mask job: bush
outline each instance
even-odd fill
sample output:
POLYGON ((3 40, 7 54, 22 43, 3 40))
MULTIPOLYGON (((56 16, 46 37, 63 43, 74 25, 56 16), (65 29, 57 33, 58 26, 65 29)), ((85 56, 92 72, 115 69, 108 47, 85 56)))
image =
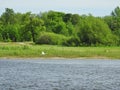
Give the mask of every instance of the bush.
POLYGON ((80 39, 77 37, 72 37, 68 39, 64 44, 64 45, 69 46, 80 46, 80 39))
POLYGON ((42 32, 44 33, 40 34, 40 37, 36 40, 36 44, 43 44, 56 45, 63 45, 63 43, 67 41, 68 38, 66 36, 58 34, 47 32, 42 32))
POLYGON ((50 37, 46 35, 42 35, 41 37, 37 39, 36 44, 50 44, 51 42, 51 38, 50 37))

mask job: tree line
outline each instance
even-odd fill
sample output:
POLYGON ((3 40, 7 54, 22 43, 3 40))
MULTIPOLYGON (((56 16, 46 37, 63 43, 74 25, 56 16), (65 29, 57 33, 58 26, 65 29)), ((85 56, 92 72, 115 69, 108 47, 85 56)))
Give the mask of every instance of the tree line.
POLYGON ((109 16, 100 17, 96 17, 90 14, 88 15, 83 15, 67 13, 54 11, 43 12, 38 14, 34 14, 30 12, 23 13, 17 12, 19 13, 15 13, 13 9, 7 8, 5 10, 1 15, 0 18, 0 41, 7 42, 17 42, 32 41, 37 44, 44 44, 57 45, 76 46, 101 46, 99 45, 106 46, 119 46, 120 44, 120 8, 118 7, 116 7, 111 13, 109 16))

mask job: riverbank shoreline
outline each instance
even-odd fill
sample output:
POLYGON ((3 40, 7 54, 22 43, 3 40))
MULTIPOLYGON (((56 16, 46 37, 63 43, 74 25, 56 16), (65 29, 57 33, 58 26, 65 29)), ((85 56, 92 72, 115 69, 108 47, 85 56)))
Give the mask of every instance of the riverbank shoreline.
POLYGON ((45 58, 41 57, 30 57, 32 58, 26 57, 0 57, 0 60, 32 60, 30 59, 37 60, 120 60, 120 59, 115 59, 104 57, 85 57, 71 58, 57 57, 43 57, 45 58))

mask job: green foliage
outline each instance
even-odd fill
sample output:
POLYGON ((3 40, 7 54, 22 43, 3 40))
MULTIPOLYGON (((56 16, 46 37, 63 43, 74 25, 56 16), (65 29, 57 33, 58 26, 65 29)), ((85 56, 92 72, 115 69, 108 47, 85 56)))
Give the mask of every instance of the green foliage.
POLYGON ((112 16, 116 17, 120 17, 120 7, 117 6, 114 10, 113 12, 112 10, 112 14, 111 12, 112 16))
POLYGON ((37 18, 32 17, 31 16, 30 21, 27 25, 26 23, 25 30, 27 30, 27 32, 30 31, 31 33, 32 39, 34 43, 36 40, 37 35, 40 31, 42 29, 43 21, 42 20, 37 18))
POLYGON ((0 23, 0 41, 3 41, 2 32, 2 25, 0 23))
POLYGON ((120 45, 120 8, 118 7, 116 7, 110 16, 106 16, 102 18, 92 16, 92 15, 86 16, 88 15, 83 15, 81 16, 77 14, 66 13, 53 11, 50 11, 38 14, 32 14, 31 12, 21 13, 15 13, 13 9, 7 8, 6 7, 5 11, 0 17, 0 41, 12 42, 31 41, 32 41, 38 44, 45 44, 58 45, 77 46, 91 46, 106 45, 104 46, 120 45))
POLYGON ((83 44, 88 45, 94 45, 98 44, 109 45, 115 44, 115 38, 112 37, 114 37, 111 32, 109 28, 105 22, 101 19, 99 18, 95 18, 92 16, 87 16, 89 17, 85 17, 83 21, 82 19, 82 23, 80 27, 81 27, 80 29, 80 33, 79 31, 78 35, 80 38, 83 44))
POLYGON ((53 32, 57 34, 61 34, 67 36, 69 35, 68 29, 66 28, 66 24, 63 22, 58 22, 56 26, 55 24, 55 27, 53 31, 53 32))
POLYGON ((0 32, 0 41, 3 41, 2 34, 0 32))
POLYGON ((36 44, 43 44, 56 45, 62 45, 68 38, 63 35, 61 35, 53 33, 47 33, 49 32, 45 33, 47 32, 42 32, 40 36, 36 42, 36 44))
POLYGON ((19 36, 17 29, 18 28, 14 25, 6 25, 6 27, 2 29, 1 33, 4 41, 14 41, 14 42, 18 40, 19 36))
MULTIPOLYGON (((104 17, 105 22, 107 23, 111 30, 113 34, 117 36, 117 40, 118 40, 117 44, 120 45, 120 8, 118 7, 117 6, 114 10, 113 12, 112 10, 111 16, 108 16, 104 17)), ((116 39, 115 38, 115 40, 116 40, 116 39)))
POLYGON ((80 16, 77 14, 73 14, 72 17, 71 21, 73 25, 75 25, 79 23, 80 21, 80 16))
POLYGON ((80 42, 81 43, 79 38, 77 37, 73 37, 69 38, 65 43, 64 41, 64 45, 69 46, 80 46, 80 42))
POLYGON ((4 25, 10 24, 14 24, 15 22, 15 18, 14 17, 15 13, 14 13, 13 9, 6 8, 5 11, 1 16, 1 21, 2 21, 4 25))
POLYGON ((66 14, 65 14, 63 18, 64 21, 67 22, 71 21, 72 17, 72 14, 70 13, 66 14))

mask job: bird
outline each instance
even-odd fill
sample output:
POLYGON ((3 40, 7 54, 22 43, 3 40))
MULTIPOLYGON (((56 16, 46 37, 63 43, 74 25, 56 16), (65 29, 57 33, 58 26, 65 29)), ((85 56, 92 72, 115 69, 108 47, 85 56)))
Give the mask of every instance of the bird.
POLYGON ((45 53, 46 52, 42 51, 42 55, 45 55, 45 53))

